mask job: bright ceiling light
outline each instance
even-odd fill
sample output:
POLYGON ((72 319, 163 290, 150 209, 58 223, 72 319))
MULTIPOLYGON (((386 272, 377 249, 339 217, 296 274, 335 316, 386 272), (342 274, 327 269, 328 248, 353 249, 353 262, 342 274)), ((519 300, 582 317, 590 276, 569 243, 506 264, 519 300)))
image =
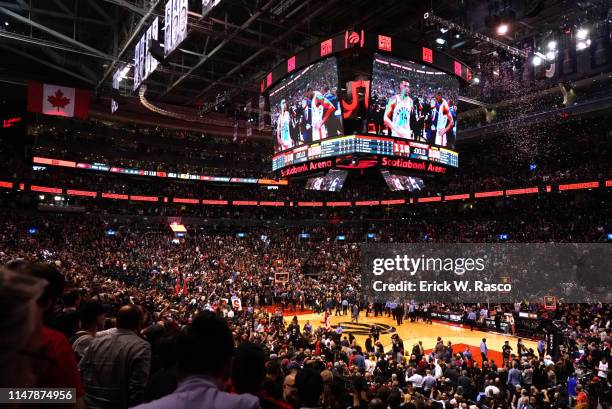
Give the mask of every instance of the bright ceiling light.
POLYGON ((535 55, 532 60, 532 64, 535 66, 538 66, 542 64, 542 58, 539 56, 535 55))
POLYGON ((581 28, 577 30, 576 35, 577 39, 581 40, 585 40, 587 37, 589 33, 588 29, 584 28, 581 28))
POLYGON ((591 45, 591 40, 586 40, 588 41, 578 41, 576 44, 576 50, 581 51, 591 45))
POLYGON ((548 49, 551 50, 556 50, 557 46, 557 42, 553 40, 548 43, 548 49))
POLYGON ((442 27, 440 30, 441 33, 445 33, 448 32, 448 28, 442 27))
POLYGON ((437 38, 436 41, 436 43, 441 45, 445 44, 446 40, 442 38, 437 38))
POLYGON ((555 59, 556 53, 553 51, 548 51, 546 55, 547 60, 551 61, 555 59))
POLYGON ((503 23, 497 27, 497 34, 500 35, 504 35, 508 32, 509 28, 509 27, 507 24, 503 23))
POLYGON ((474 77, 473 81, 475 84, 479 84, 480 83, 480 79, 478 77, 474 77))

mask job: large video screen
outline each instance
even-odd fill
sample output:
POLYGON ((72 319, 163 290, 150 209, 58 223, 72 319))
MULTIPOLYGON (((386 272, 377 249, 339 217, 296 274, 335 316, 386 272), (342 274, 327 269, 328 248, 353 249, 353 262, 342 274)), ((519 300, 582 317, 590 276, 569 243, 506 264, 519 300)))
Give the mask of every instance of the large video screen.
POLYGON ((416 177, 408 176, 397 174, 390 173, 388 170, 381 170, 381 173, 387 185, 391 191, 400 191, 407 190, 411 192, 415 191, 420 190, 424 187, 423 179, 416 177))
POLYGON ((312 190, 327 191, 340 191, 342 188, 348 174, 348 172, 342 170, 332 169, 325 176, 319 177, 309 178, 306 184, 306 189, 312 190))
POLYGON ((368 133, 405 139, 453 149, 456 139, 457 133, 457 102, 459 82, 455 77, 431 67, 418 64, 413 62, 379 54, 374 54, 371 85, 371 95, 367 127, 368 133))
POLYGON ((337 92, 338 88, 338 78, 336 57, 332 57, 313 64, 287 77, 270 90, 269 98, 270 104, 272 127, 275 139, 275 152, 280 152, 303 145, 314 143, 343 134, 342 116, 337 92))

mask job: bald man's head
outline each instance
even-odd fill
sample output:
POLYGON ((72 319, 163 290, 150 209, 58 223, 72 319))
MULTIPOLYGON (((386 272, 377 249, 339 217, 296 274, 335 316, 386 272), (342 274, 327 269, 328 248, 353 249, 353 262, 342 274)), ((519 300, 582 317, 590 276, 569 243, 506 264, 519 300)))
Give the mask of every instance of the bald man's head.
POLYGON ((293 371, 287 375, 284 379, 283 386, 283 397, 285 401, 294 407, 299 407, 299 398, 295 382, 296 375, 296 371, 293 371))
POLYGON ((322 377, 325 384, 331 384, 333 381, 333 375, 332 371, 329 370, 325 370, 321 372, 321 377, 322 377))
POLYGON ((128 304, 120 308, 117 314, 117 326, 118 328, 130 330, 136 332, 140 330, 142 323, 143 319, 143 315, 141 309, 136 305, 132 304, 128 304))

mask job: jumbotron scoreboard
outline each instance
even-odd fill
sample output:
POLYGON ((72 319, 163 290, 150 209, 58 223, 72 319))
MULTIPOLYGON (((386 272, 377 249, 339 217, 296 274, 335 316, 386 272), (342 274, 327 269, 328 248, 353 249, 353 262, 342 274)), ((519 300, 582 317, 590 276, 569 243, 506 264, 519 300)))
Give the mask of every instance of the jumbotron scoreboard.
MULTIPOLYGON (((447 168, 458 168, 458 152, 449 149, 414 141, 402 141, 396 139, 365 135, 348 135, 322 141, 318 143, 297 147, 275 155, 272 162, 273 171, 281 171, 281 176, 289 176, 291 166, 299 165, 308 162, 315 162, 322 159, 341 157, 352 154, 363 155, 367 157, 376 156, 380 161, 381 166, 399 169, 421 171, 436 173, 445 173, 447 168)), ((319 170, 323 167, 313 166, 312 170, 319 170)))
POLYGON ((465 64, 439 51, 382 35, 369 35, 363 31, 348 31, 313 46, 291 57, 267 74, 261 83, 262 97, 265 101, 276 149, 272 161, 272 169, 284 178, 325 171, 336 168, 372 167, 418 174, 442 174, 459 166, 458 154, 454 149, 457 138, 457 104, 459 88, 472 80, 472 72, 465 64))

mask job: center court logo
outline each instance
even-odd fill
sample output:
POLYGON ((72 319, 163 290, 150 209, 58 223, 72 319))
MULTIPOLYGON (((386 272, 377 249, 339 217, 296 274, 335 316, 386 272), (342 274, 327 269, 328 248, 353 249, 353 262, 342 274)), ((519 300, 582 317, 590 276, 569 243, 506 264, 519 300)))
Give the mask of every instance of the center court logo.
POLYGON ((355 323, 349 322, 340 322, 339 324, 343 327, 343 332, 351 333, 354 335, 362 335, 366 336, 370 334, 372 329, 377 326, 380 331, 380 334, 392 334, 396 332, 396 328, 392 326, 385 324, 376 323, 376 324, 355 323))

